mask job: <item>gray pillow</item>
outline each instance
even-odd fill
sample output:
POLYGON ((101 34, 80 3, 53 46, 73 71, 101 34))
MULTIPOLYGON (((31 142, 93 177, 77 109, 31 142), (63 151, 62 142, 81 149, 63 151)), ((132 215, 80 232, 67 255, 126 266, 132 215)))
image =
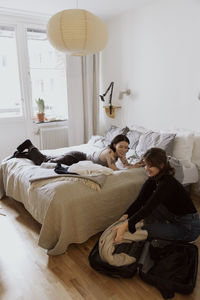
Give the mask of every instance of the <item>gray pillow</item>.
POLYGON ((129 149, 126 155, 126 157, 129 163, 132 164, 134 164, 137 160, 138 162, 138 159, 135 152, 135 149, 129 149))
POLYGON ((112 126, 106 131, 104 136, 106 143, 110 144, 110 143, 114 137, 120 134, 122 134, 126 135, 129 130, 129 128, 127 127, 121 128, 114 125, 110 125, 112 126))
POLYGON ((136 148, 136 156, 137 154, 138 158, 141 158, 147 150, 153 147, 156 147, 161 148, 166 151, 166 154, 171 156, 172 154, 174 141, 176 134, 168 133, 162 133, 150 131, 149 132, 143 133, 140 137, 138 144, 136 148))
POLYGON ((103 139, 103 136, 98 135, 95 135, 91 136, 91 137, 87 143, 87 144, 92 145, 93 145, 98 141, 103 139))
POLYGON ((101 140, 100 138, 99 140, 95 142, 94 146, 98 147, 99 148, 103 148, 107 147, 110 143, 109 141, 105 140, 105 139, 103 136, 101 140))
POLYGON ((140 132, 136 130, 130 130, 126 135, 128 138, 130 142, 129 147, 129 148, 133 150, 136 150, 137 145, 139 141, 140 136, 142 135, 142 132, 140 132))
POLYGON ((98 147, 99 148, 103 148, 107 146, 107 144, 105 142, 105 138, 103 136, 95 135, 96 136, 92 136, 88 142, 87 144, 98 147))

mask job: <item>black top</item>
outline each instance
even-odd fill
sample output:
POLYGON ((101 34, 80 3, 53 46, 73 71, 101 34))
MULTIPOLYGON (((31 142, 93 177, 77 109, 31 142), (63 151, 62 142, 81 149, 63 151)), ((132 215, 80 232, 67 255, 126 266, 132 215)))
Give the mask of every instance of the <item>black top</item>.
POLYGON ((183 215, 197 212, 195 207, 191 199, 181 183, 176 180, 173 176, 165 173, 162 177, 157 180, 150 178, 144 183, 138 196, 131 206, 127 210, 124 214, 128 214, 128 225, 130 233, 135 231, 135 224, 142 219, 143 219, 150 215, 153 210, 161 203, 172 213, 176 215, 183 215))

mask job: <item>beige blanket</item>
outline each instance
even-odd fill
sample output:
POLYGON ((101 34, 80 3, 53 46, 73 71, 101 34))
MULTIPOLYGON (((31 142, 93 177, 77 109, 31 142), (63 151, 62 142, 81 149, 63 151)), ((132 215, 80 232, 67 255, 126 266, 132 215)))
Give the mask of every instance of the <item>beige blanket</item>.
MULTIPOLYGON (((123 266, 131 264, 135 262, 136 258, 125 253, 114 253, 115 247, 114 241, 116 236, 116 230, 113 229, 118 225, 122 224, 125 221, 118 220, 110 226, 104 231, 100 237, 99 242, 99 254, 102 260, 114 266, 123 266)), ((120 243, 128 243, 142 241, 146 240, 148 234, 146 230, 141 229, 144 224, 142 221, 136 224, 136 232, 132 233, 128 231, 124 233, 122 242, 120 243)))
POLYGON ((42 247, 48 250, 48 254, 55 255, 61 254, 65 252, 70 243, 82 243, 95 234, 102 231, 117 220, 135 199, 142 185, 146 179, 146 174, 143 168, 120 171, 116 171, 111 175, 107 176, 103 187, 98 191, 92 189, 80 182, 76 182, 59 180, 49 180, 44 184, 31 188, 30 179, 37 175, 39 166, 35 166, 31 161, 24 159, 15 159, 3 162, 1 167, 0 190, 1 196, 5 194, 23 203, 25 207, 36 220, 42 224, 38 243, 42 247))
POLYGON ((41 166, 37 168, 37 173, 32 176, 31 174, 30 177, 29 181, 31 185, 30 184, 30 189, 33 189, 37 187, 42 186, 50 182, 61 181, 68 181, 77 182, 77 181, 86 185, 92 189, 99 191, 103 186, 104 183, 106 179, 106 177, 103 173, 99 173, 99 175, 92 176, 82 175, 76 174, 78 175, 68 174, 59 174, 55 173, 54 169, 48 168, 42 168, 41 166))

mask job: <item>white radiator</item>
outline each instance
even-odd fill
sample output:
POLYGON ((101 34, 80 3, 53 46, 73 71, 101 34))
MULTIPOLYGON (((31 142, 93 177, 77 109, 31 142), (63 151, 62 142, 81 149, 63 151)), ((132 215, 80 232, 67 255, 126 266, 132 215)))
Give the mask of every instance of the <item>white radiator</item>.
POLYGON ((40 149, 54 149, 58 148, 67 147, 68 145, 68 127, 66 126, 62 126, 58 127, 41 127, 40 130, 40 149))

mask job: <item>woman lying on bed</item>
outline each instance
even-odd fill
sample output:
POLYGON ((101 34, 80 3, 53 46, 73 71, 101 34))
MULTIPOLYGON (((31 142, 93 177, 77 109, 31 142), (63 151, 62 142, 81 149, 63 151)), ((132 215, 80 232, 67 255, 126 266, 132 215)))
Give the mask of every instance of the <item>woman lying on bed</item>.
POLYGON ((175 172, 169 163, 165 151, 159 148, 152 148, 147 151, 143 157, 146 166, 145 167, 149 177, 142 187, 142 188, 137 198, 120 219, 126 221, 113 229, 117 231, 116 235, 115 242, 121 242, 123 235, 128 230, 132 233, 136 232, 135 224, 144 219, 144 225, 142 229, 147 230, 148 238, 160 238, 172 240, 179 240, 189 242, 194 241, 200 234, 200 222, 199 215, 191 199, 185 189, 173 176, 175 172))
POLYGON ((77 151, 71 151, 63 155, 55 157, 44 155, 40 152, 38 148, 35 147, 29 139, 25 140, 22 144, 18 146, 16 151, 11 158, 25 158, 29 159, 35 163, 36 165, 40 165, 44 162, 51 162, 63 164, 69 166, 80 161, 89 160, 93 162, 110 168, 113 170, 118 170, 116 163, 119 158, 124 168, 135 168, 144 166, 143 161, 135 164, 129 164, 126 158, 126 154, 129 148, 129 139, 124 135, 117 135, 112 141, 110 145, 107 147, 95 152, 91 155, 86 155, 85 153, 77 151))

